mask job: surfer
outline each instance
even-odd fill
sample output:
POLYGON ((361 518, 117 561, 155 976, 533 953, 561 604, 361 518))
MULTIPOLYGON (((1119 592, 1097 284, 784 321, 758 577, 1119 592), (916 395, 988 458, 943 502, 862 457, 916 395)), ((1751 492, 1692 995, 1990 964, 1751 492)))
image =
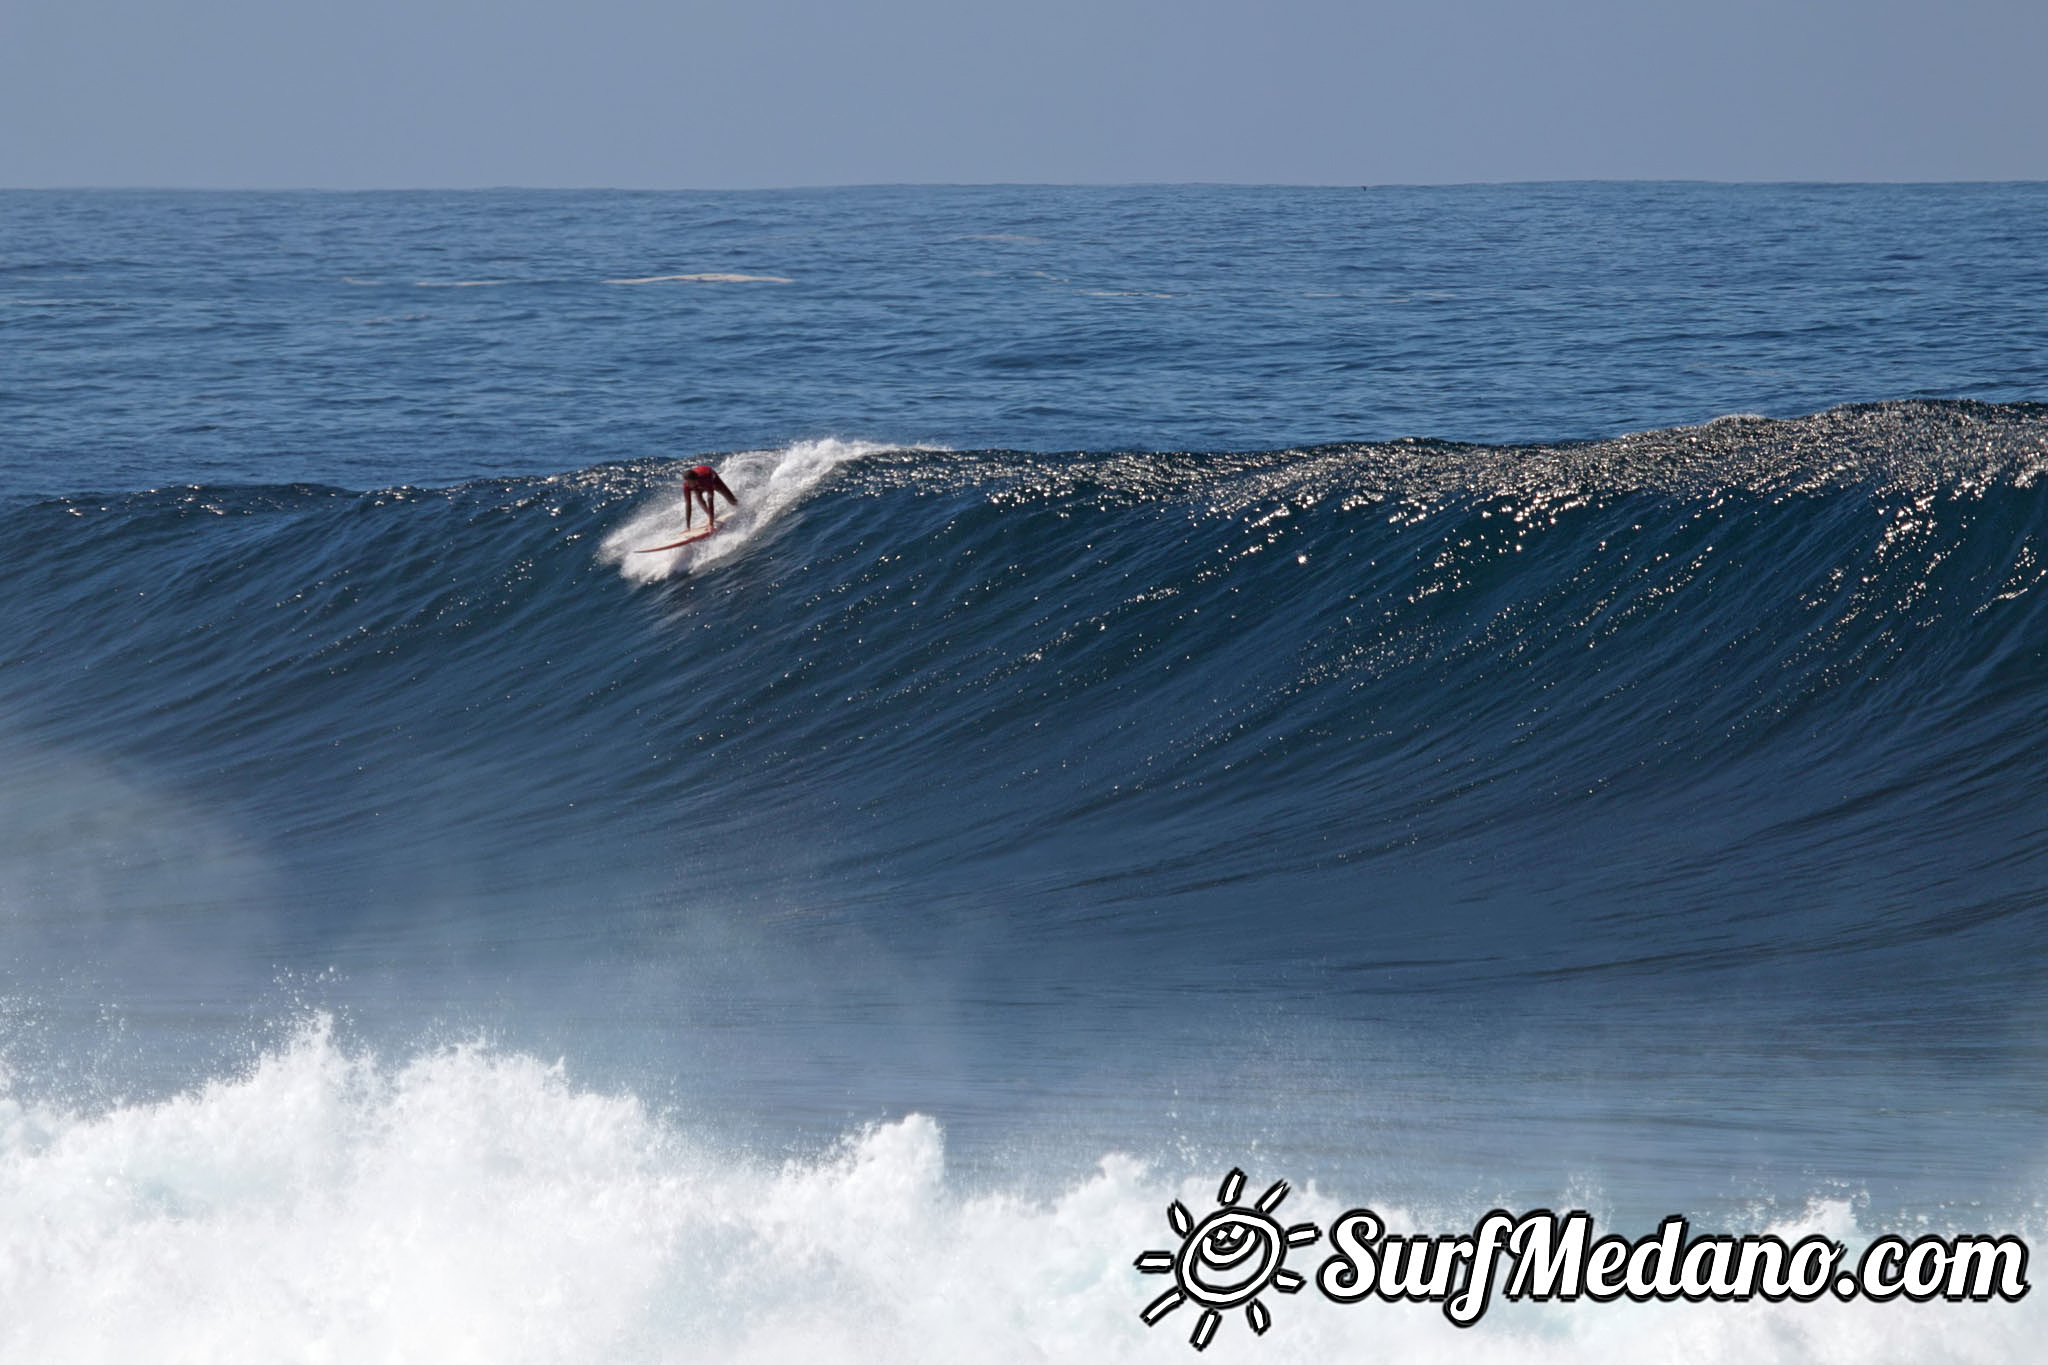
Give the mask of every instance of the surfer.
POLYGON ((710 465, 700 464, 685 472, 683 481, 686 531, 692 531, 683 538, 661 545, 639 549, 635 553, 653 553, 676 549, 707 537, 716 531, 716 497, 722 495, 732 505, 737 506, 737 497, 710 465), (694 513, 701 506, 707 518, 707 528, 701 532, 693 531, 694 513))
POLYGON ((716 527, 716 495, 722 494, 730 504, 737 505, 737 498, 710 465, 699 464, 685 474, 683 484, 685 493, 686 529, 693 524, 694 509, 701 505, 711 526, 716 527))

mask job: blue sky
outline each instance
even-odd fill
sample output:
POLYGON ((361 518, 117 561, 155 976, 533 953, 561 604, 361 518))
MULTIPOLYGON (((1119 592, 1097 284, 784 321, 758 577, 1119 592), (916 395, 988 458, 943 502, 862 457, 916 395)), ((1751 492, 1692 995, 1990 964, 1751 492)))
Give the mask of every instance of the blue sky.
POLYGON ((691 0, 0 0, 0 186, 418 187, 525 186, 748 187, 906 182, 1069 182, 1428 183, 1595 178, 1892 180, 2048 179, 2048 3, 2043 0, 1635 0, 1450 0, 1432 5, 1322 0, 1034 0, 1033 4, 927 0, 697 2, 691 0))

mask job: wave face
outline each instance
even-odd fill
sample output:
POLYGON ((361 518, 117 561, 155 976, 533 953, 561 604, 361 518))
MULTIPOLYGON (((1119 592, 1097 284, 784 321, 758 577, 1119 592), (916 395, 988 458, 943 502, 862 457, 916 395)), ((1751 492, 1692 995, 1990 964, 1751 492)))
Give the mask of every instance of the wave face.
MULTIPOLYGON (((948 1357, 995 1329, 991 1358, 1185 1351, 1139 1324, 1130 1254, 1158 1239, 1161 1210, 1258 1145, 1331 1207, 1377 1199, 1465 1225, 1468 1202, 1587 1202, 1646 1227, 1665 1212, 1842 1228, 2019 1220, 2036 1192, 2048 830, 2048 408, 1909 401, 1543 447, 1402 442, 1232 454, 1018 453, 810 443, 719 458, 742 503, 701 545, 644 555, 681 532, 680 464, 656 459, 438 488, 216 485, 5 502, 0 610, 0 891, 16 961, 0 1186, 15 1264, 6 1354, 113 1359, 143 1339, 223 1360, 426 1351, 446 1333, 479 1359, 948 1357), (123 1317, 36 1314, 71 1282, 123 1303, 123 1317), (273 1021, 339 1009, 357 1045, 273 1021), (596 1092, 533 1060, 570 1050, 596 1092), (30 1255, 49 1219, 70 1229, 55 1260, 30 1255), (166 1255, 190 1273, 143 1292, 166 1255)), ((1276 1361, 1412 1332, 1417 1355, 1810 1359, 1853 1337, 1877 1360, 2006 1355, 2031 1309, 1891 1318, 1864 1305, 1716 1315, 1579 1311, 1464 1334, 1317 1306, 1255 1348, 1276 1361)))
POLYGON ((14 878, 58 933, 80 932, 74 909, 292 903, 285 955, 331 953, 380 917, 550 893, 595 914, 649 914, 684 903, 778 907, 817 932, 849 926, 898 946, 947 939, 969 958, 1028 928, 1046 971, 1092 972, 1102 953, 1200 977, 1219 950, 1241 963, 1317 963, 1388 991, 1473 991, 1599 977, 1615 987, 1732 972, 1792 985, 1814 972, 1883 974, 1933 951, 2010 972, 2041 897, 2041 410, 1900 403, 1790 421, 1736 420, 1573 447, 1483 448, 1413 442, 1246 455, 1037 455, 805 446, 729 458, 743 511, 703 547, 641 556, 680 526, 676 465, 654 461, 447 488, 197 487, 9 505, 5 691, 14 878))
MULTIPOLYGON (((816 869, 851 879, 1028 865, 1045 910, 1408 863, 1463 847, 1511 864, 1607 829, 1668 826, 1718 868, 1840 851, 1858 832, 1940 846, 2040 795, 2025 756, 2037 739, 2040 410, 1913 403, 1842 410, 1795 422, 1737 420, 1589 445, 1492 449, 1412 443, 1244 455, 1033 455, 880 450, 830 443, 728 458, 744 506, 702 546, 642 556, 682 527, 675 466, 657 461, 439 490, 197 487, 9 506, 6 703, 17 740, 149 767, 304 861, 365 840, 388 859, 519 864, 544 820, 549 859, 588 835, 626 844, 690 835, 720 854, 671 843, 657 863, 754 883, 788 855, 772 831, 797 829, 816 869)), ((1639 848, 1625 862, 1666 890, 1682 867, 1639 848)), ((1891 915, 1855 941, 1876 948, 1912 937, 1891 915)), ((1573 936, 1553 966, 1608 966, 1573 936)), ((1335 906, 1295 918, 1342 930, 1357 912, 1335 906)), ((1819 933, 1836 899, 1824 894, 1799 932, 1819 933)), ((1678 951, 1659 970, 1711 962, 1678 951)))

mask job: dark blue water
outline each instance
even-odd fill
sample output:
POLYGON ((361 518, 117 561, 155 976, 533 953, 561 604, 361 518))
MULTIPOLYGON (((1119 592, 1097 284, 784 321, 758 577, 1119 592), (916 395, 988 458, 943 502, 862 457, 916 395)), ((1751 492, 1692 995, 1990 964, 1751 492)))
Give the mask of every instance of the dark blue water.
MULTIPOLYGON (((434 1191, 478 1190, 473 1208, 658 1206, 677 1142, 711 1144, 721 1199, 760 1202, 746 1172, 883 1123, 805 1179, 859 1201, 872 1168, 915 1187, 937 1153, 966 1187, 1087 1204, 1086 1172, 1115 1151, 1209 1182, 1232 1163, 1466 1225, 1487 1206, 1593 1202, 1622 1221, 1834 1218, 1844 1229, 2021 1227, 2039 1201, 2048 1053, 2048 501, 2048 189, 1593 185, 1419 190, 895 189, 774 194, 0 195, 0 925, 12 1121, 0 1218, 73 1228, 89 1268, 62 1279, 134 1310, 94 1346, 27 1315, 14 1345, 60 1355, 172 1349, 147 1301, 108 1288, 177 1227, 226 1263, 271 1258, 246 1208, 341 1249, 327 1272, 278 1272, 297 1344, 373 1320, 421 1350, 436 1322, 505 1317, 523 1272, 493 1264, 418 1316, 380 1316, 381 1226, 434 1191), (680 469, 709 456, 741 496, 718 536, 681 553, 638 553, 681 534, 680 469), (660 1117, 596 1120, 594 1091, 660 1117), (475 1135, 541 1133, 510 1156, 475 1135)), ((690 1328, 670 1260, 615 1336, 542 1312, 534 1359, 597 1359, 622 1339, 653 1357, 776 1358, 824 1341, 779 1290, 690 1328)), ((1061 1279, 1058 1220, 1032 1224, 1019 1339, 1061 1355, 1029 1304, 1056 1301, 1064 1332, 1104 1293, 1121 1352, 1156 1350, 1122 1293, 1061 1279)), ((1663 1359, 1665 1326, 1598 1339, 1596 1312, 1566 1333, 1494 1340, 1510 1359, 1608 1346, 1663 1359)), ((2029 1327, 2008 1315, 1892 1344, 2001 1357, 2029 1327)), ((441 1208, 456 1261, 537 1235, 441 1208)), ((1098 1200, 1157 1222, 1159 1190, 1114 1167, 1098 1200)), ((248 1315, 202 1293, 192 1340, 248 1315)), ((932 1341, 846 1327, 856 1355, 932 1341)), ((941 1219, 921 1245, 944 1259, 970 1234, 941 1219)), ((1825 1353, 1781 1323, 1774 1359, 1825 1353)), ((535 1256, 566 1275, 584 1243, 535 1256)))
POLYGON ((728 194, 372 194, 12 193, 0 198, 0 417, 15 489, 118 491, 167 483, 324 482, 353 488, 565 471, 613 460, 746 448, 830 435, 980 449, 1229 451, 1418 436, 1493 442, 1559 442, 1706 420, 1735 411, 1797 416, 1845 403, 1922 397, 2037 398, 2047 337, 2042 185, 1827 187, 1593 184, 1374 190, 915 188, 728 194), (788 283, 609 282, 702 274, 754 275, 788 283))

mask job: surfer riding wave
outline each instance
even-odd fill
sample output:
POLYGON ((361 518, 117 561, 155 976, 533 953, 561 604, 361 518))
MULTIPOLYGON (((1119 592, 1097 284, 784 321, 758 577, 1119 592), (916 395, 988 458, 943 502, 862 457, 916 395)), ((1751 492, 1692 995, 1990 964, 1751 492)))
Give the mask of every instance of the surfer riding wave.
POLYGON ((699 464, 685 474, 683 484, 685 495, 685 529, 692 525, 695 508, 701 506, 711 527, 716 526, 716 495, 723 495, 730 504, 737 506, 737 498, 712 467, 706 464, 699 464))
POLYGON ((737 498, 711 466, 700 464, 686 472, 683 483, 686 534, 682 539, 658 546, 644 548, 637 553, 650 553, 674 549, 716 532, 716 496, 723 495, 730 504, 737 507, 737 498), (707 528, 700 532, 694 531, 694 513, 701 506, 707 518, 707 528))
POLYGON ((691 455, 680 461, 650 460, 635 494, 646 495, 647 501, 604 540, 600 557, 618 565, 628 579, 646 583, 705 568, 743 553, 743 545, 805 502, 835 471, 862 458, 890 448, 873 443, 828 438, 796 442, 781 448, 729 452, 721 456, 691 455))

